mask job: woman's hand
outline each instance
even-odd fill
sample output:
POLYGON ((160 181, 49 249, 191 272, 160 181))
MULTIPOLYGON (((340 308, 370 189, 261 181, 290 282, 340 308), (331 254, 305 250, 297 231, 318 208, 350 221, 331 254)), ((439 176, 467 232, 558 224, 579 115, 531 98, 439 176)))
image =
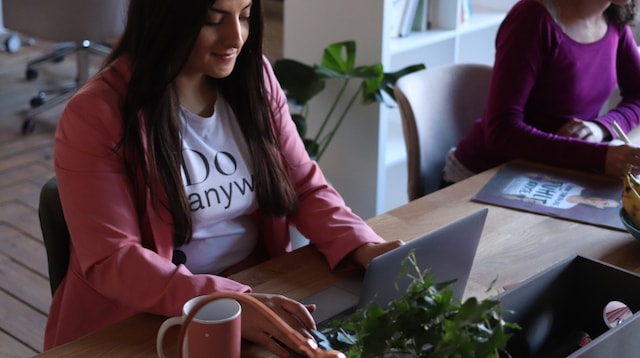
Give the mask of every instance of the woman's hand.
POLYGON ((637 147, 624 144, 622 145, 610 145, 607 151, 605 167, 605 174, 616 176, 621 176, 625 174, 627 169, 628 164, 634 165, 640 167, 640 147, 637 147))
MULTIPOLYGON (((287 357, 289 353, 286 348, 282 347, 276 340, 293 349, 297 349, 297 345, 289 340, 284 333, 279 330, 268 318, 250 305, 242 305, 241 323, 242 337, 263 347, 280 357, 287 357)), ((299 332, 306 338, 312 338, 308 331, 316 328, 315 322, 310 313, 314 311, 316 307, 315 305, 304 305, 294 300, 281 295, 251 293, 250 295, 259 300, 272 310, 290 326, 299 332)))
POLYGON ((600 142, 604 140, 605 136, 605 131, 597 122, 586 121, 574 118, 573 118, 560 128, 556 133, 557 135, 585 140, 591 142, 600 142))
POLYGON ((369 263, 373 258, 398 247, 404 245, 404 242, 400 240, 391 241, 382 243, 367 243, 362 245, 353 251, 350 255, 351 260, 355 261, 363 267, 367 267, 369 263))

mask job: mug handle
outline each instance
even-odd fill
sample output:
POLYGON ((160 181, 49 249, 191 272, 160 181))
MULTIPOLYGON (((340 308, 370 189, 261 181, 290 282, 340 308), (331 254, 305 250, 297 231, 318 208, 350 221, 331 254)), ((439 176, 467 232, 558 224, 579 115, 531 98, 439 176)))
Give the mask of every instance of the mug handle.
POLYGON ((156 344, 156 348, 159 358, 166 358, 164 353, 163 346, 164 337, 168 329, 173 326, 177 325, 181 325, 183 322, 183 316, 175 316, 177 317, 172 317, 165 320, 160 327, 158 331, 156 344))

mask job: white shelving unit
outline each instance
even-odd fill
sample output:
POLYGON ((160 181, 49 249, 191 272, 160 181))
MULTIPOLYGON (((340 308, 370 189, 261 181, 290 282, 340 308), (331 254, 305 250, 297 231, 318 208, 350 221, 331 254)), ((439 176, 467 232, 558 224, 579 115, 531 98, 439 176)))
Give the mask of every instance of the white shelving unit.
MULTIPOLYGON (((283 57, 296 59, 309 64, 318 63, 327 44, 340 41, 355 40, 357 44, 357 64, 382 63, 387 72, 415 63, 423 63, 428 67, 454 63, 471 62, 492 64, 494 55, 494 43, 496 31, 506 12, 517 0, 472 0, 472 15, 466 22, 460 23, 460 12, 461 0, 436 0, 433 9, 438 15, 432 29, 401 38, 394 37, 390 32, 391 22, 391 0, 284 0, 284 24, 283 57)), ((353 109, 320 162, 324 172, 355 212, 364 218, 375 216, 407 202, 406 154, 398 109, 381 105, 358 106, 353 109)), ((330 87, 311 103, 311 112, 309 119, 310 130, 315 130, 332 97, 327 94, 338 90, 330 87)))
POLYGON ((3 12, 2 8, 3 8, 2 0, 0 0, 0 34, 3 34, 9 32, 4 28, 3 21, 3 12))

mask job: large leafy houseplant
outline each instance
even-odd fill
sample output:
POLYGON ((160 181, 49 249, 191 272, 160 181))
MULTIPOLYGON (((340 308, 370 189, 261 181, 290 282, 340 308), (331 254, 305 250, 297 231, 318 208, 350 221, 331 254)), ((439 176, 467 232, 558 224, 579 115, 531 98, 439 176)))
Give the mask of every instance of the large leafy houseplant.
POLYGON ((293 59, 281 59, 276 61, 273 66, 275 74, 284 90, 292 110, 292 116, 309 156, 319 161, 342 123, 345 119, 359 96, 363 105, 379 102, 386 103, 395 102, 393 87, 398 79, 403 75, 426 68, 423 64, 410 65, 398 71, 385 74, 382 64, 356 66, 356 41, 345 41, 331 44, 326 47, 319 65, 308 65, 293 59), (327 80, 342 81, 340 88, 314 136, 307 136, 307 118, 310 109, 309 104, 310 100, 324 90, 327 80), (349 85, 352 80, 361 80, 359 86, 354 90, 349 85), (351 89, 354 93, 348 94, 351 89))
POLYGON ((402 275, 407 275, 413 280, 402 297, 391 302, 384 308, 374 302, 361 308, 345 319, 332 321, 330 331, 324 338, 330 348, 337 349, 347 353, 347 358, 382 357, 418 357, 441 358, 449 357, 486 358, 497 358, 509 355, 504 349, 511 335, 508 330, 519 329, 518 324, 506 322, 502 319, 502 310, 499 299, 485 299, 480 301, 473 297, 460 302, 453 297, 453 292, 450 288, 454 281, 435 283, 427 271, 421 272, 416 264, 414 255, 410 254, 405 260, 405 269, 402 275))

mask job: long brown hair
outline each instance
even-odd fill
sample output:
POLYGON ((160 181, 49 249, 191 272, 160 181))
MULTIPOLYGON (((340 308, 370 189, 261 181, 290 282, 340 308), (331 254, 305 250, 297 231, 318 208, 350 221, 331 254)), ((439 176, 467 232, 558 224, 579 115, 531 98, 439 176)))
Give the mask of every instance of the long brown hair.
MULTIPOLYGON (((106 66, 122 56, 128 56, 132 65, 132 74, 122 108, 124 129, 121 141, 129 174, 137 188, 148 188, 154 204, 163 206, 171 213, 174 243, 176 247, 189 241, 192 233, 191 211, 185 192, 181 174, 182 156, 181 125, 179 117, 179 102, 173 83, 186 61, 197 38, 209 8, 214 4, 216 0, 130 0, 126 28, 119 42, 106 61, 106 66), (143 170, 141 178, 138 169, 141 165, 143 170)), ((228 101, 236 116, 252 155, 256 193, 261 214, 284 216, 295 210, 298 204, 297 197, 288 175, 272 121, 273 115, 264 82, 262 49, 263 21, 261 0, 252 0, 249 36, 239 55, 235 68, 227 78, 214 80, 220 94, 228 101)))
POLYGON ((623 25, 632 25, 635 19, 636 13, 636 0, 631 0, 629 3, 621 5, 612 4, 606 9, 604 14, 609 22, 620 26, 623 25))

